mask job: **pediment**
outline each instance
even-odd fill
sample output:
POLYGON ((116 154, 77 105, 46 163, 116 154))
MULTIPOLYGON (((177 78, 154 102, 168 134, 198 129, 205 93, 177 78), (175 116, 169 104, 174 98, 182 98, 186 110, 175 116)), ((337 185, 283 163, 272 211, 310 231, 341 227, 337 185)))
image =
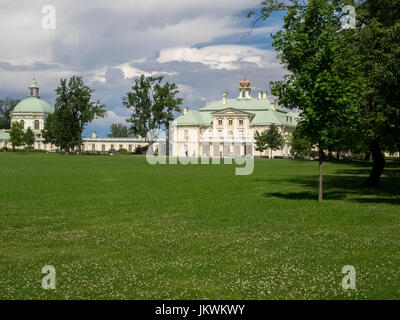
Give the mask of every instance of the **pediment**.
POLYGON ((242 111, 237 109, 231 108, 227 108, 225 109, 224 109, 212 112, 212 115, 245 115, 249 116, 254 115, 251 113, 242 111))

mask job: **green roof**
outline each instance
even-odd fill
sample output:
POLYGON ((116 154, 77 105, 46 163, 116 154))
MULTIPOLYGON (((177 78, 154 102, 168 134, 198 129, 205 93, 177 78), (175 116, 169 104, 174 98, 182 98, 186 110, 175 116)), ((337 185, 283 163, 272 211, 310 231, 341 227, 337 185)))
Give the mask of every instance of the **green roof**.
POLYGON ((28 97, 17 104, 13 111, 14 112, 28 112, 47 113, 51 113, 54 111, 53 110, 50 104, 43 100, 36 97, 28 97))
POLYGON ((297 124, 298 112, 289 112, 284 110, 279 107, 272 109, 269 99, 240 99, 227 99, 225 105, 222 101, 217 101, 211 102, 204 107, 198 110, 191 110, 175 119, 174 124, 179 125, 201 125, 210 126, 212 123, 212 114, 220 111, 222 112, 227 109, 232 109, 251 114, 251 121, 250 125, 266 125, 270 124, 295 126, 297 124))
POLYGON ((0 140, 9 140, 10 138, 8 131, 2 130, 0 130, 0 140))
POLYGON ((182 115, 175 120, 174 123, 180 125, 210 125, 212 121, 212 117, 211 113, 207 112, 201 112, 197 110, 191 110, 189 111, 183 115, 182 115))

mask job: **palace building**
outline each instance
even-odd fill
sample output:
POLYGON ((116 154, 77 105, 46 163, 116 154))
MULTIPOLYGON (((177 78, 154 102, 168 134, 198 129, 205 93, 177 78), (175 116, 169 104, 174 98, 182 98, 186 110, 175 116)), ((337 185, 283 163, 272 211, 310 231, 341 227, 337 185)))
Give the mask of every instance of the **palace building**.
MULTIPOLYGON (((31 128, 35 135, 36 139, 33 148, 42 150, 53 151, 57 148, 52 144, 46 144, 42 136, 42 132, 47 116, 53 112, 53 109, 49 103, 44 100, 40 99, 37 81, 34 78, 29 88, 29 94, 27 98, 19 102, 11 113, 11 123, 15 122, 19 122, 24 130, 31 128)), ((91 138, 83 138, 83 143, 81 147, 83 151, 92 151, 106 152, 112 150, 119 150, 124 149, 130 152, 134 152, 136 148, 146 145, 145 139, 139 138, 98 138, 94 132, 91 138)), ((0 147, 6 146, 10 148, 12 147, 8 130, 0 130, 0 147)))
POLYGON ((223 157, 258 156, 265 155, 271 157, 284 157, 289 156, 289 147, 286 143, 281 150, 267 150, 263 153, 255 150, 254 135, 257 130, 261 133, 269 128, 270 124, 275 124, 280 132, 285 136, 295 129, 298 119, 298 113, 287 111, 270 102, 266 92, 258 92, 258 98, 253 98, 251 94, 251 82, 244 77, 240 84, 238 97, 228 100, 228 93, 224 92, 220 101, 215 101, 198 110, 189 110, 185 106, 183 114, 174 121, 172 130, 173 142, 173 155, 180 157, 188 156, 193 157, 223 157))
MULTIPOLYGON (((285 136, 295 129, 298 119, 298 113, 285 110, 277 106, 268 99, 266 92, 258 92, 258 98, 253 98, 251 94, 251 82, 245 78, 239 82, 239 95, 232 99, 228 99, 228 93, 224 92, 220 101, 215 101, 198 110, 189 110, 185 106, 183 114, 176 118, 170 127, 170 150, 172 156, 185 157, 233 157, 254 156, 285 157, 289 156, 290 148, 287 143, 279 150, 267 150, 262 153, 255 150, 254 135, 257 130, 261 133, 269 128, 270 124, 275 124, 280 132, 285 136)), ((33 148, 50 151, 57 149, 53 144, 46 144, 42 136, 42 132, 47 116, 53 112, 51 105, 40 98, 38 84, 34 78, 29 88, 29 96, 17 104, 11 114, 11 122, 19 122, 25 131, 29 126, 33 131, 36 138, 33 148)), ((83 138, 81 150, 92 152, 104 152, 124 149, 130 152, 134 152, 136 148, 148 145, 143 138, 99 138, 94 132, 91 138, 83 138)), ((0 129, 0 146, 11 148, 8 131, 0 129)), ((158 144, 166 139, 157 139, 158 141, 153 147, 162 146, 158 144)))

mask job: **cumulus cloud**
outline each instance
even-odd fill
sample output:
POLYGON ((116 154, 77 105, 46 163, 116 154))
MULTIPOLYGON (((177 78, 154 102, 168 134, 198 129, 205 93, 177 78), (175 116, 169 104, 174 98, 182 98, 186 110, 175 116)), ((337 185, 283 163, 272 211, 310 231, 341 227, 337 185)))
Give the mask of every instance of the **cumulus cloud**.
POLYGON ((241 62, 248 62, 253 63, 262 68, 267 68, 278 67, 279 64, 275 57, 275 52, 270 50, 263 50, 248 46, 234 45, 216 45, 200 48, 180 47, 161 50, 157 61, 163 63, 173 61, 177 61, 198 62, 210 66, 211 69, 222 69, 233 70, 241 68, 241 62))
MULTIPOLYGON (((177 83, 185 105, 195 108, 203 106, 206 100, 220 99, 221 91, 228 90, 231 96, 237 95, 237 83, 245 74, 251 79, 255 89, 266 87, 268 81, 280 79, 284 71, 277 61, 273 51, 260 49, 257 44, 251 45, 238 44, 241 38, 249 29, 250 22, 245 18, 244 11, 259 5, 259 0, 134 0, 101 0, 91 1, 71 0, 67 1, 45 0, 28 1, 22 0, 2 0, 2 9, 0 13, 2 44, 0 48, 0 96, 8 95, 20 99, 25 97, 33 76, 38 80, 41 91, 41 97, 54 104, 56 88, 61 78, 79 75, 95 90, 94 98, 99 99, 107 106, 108 118, 94 121, 90 126, 90 130, 107 127, 114 122, 123 122, 129 114, 122 106, 122 98, 131 88, 138 75, 163 75, 166 80, 177 83), (42 6, 51 4, 56 8, 56 30, 42 30, 42 6), (233 44, 229 43, 230 39, 236 39, 233 44)), ((266 36, 277 29, 276 24, 271 26, 264 25, 255 29, 249 37, 262 34, 266 36)))

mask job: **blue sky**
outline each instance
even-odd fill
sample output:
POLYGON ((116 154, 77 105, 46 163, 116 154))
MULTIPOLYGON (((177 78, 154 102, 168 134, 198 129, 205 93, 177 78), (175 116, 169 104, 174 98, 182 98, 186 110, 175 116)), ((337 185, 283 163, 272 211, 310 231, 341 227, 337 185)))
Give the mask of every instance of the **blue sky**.
POLYGON ((0 53, 0 97, 8 96, 21 99, 27 96, 27 89, 34 75, 41 89, 41 97, 54 105, 55 91, 60 79, 74 75, 81 75, 89 86, 95 90, 94 98, 106 104, 108 118, 95 120, 86 129, 83 135, 90 135, 93 130, 100 136, 105 136, 111 124, 116 122, 123 123, 130 113, 122 105, 122 98, 130 89, 136 77, 143 73, 147 75, 163 75, 166 80, 175 82, 178 86, 184 105, 194 109, 202 107, 209 101, 221 99, 223 90, 227 90, 230 98, 238 95, 238 83, 245 75, 251 80, 254 91, 269 89, 268 83, 272 80, 279 80, 285 72, 277 59, 271 43, 270 33, 274 33, 281 28, 283 13, 276 13, 267 21, 260 21, 249 35, 251 21, 246 18, 246 11, 260 5, 260 0, 201 0, 134 0, 90 0, 86 1, 74 0, 38 0, 34 1, 12 0, 2 0, 2 9, 0 13, 1 42, 0 53), (53 5, 56 11, 56 30, 44 30, 41 23, 44 16, 41 12, 44 5, 53 5))

